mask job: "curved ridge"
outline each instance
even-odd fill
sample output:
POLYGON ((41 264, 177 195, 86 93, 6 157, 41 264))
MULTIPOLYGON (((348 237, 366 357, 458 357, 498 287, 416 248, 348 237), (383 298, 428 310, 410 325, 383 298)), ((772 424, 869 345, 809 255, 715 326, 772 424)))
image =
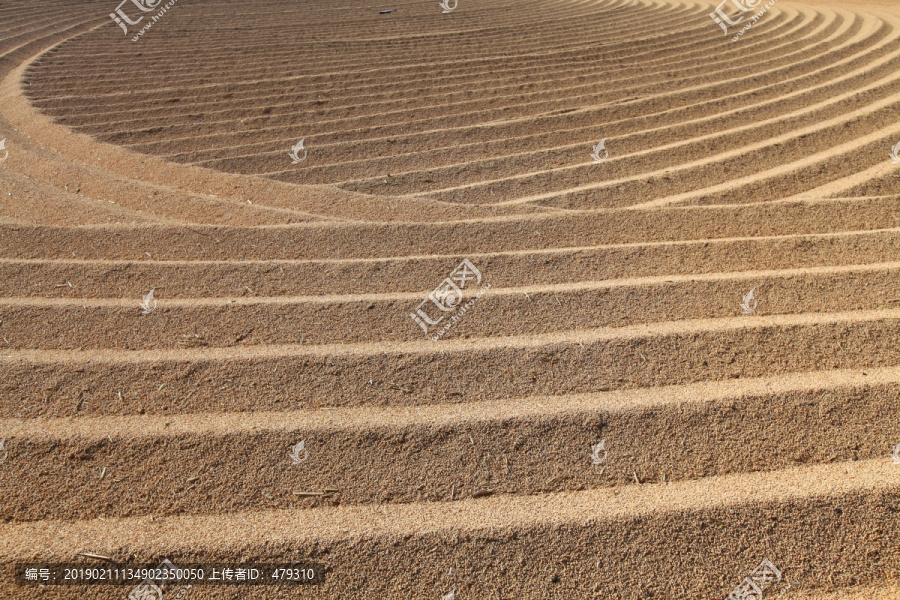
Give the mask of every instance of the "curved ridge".
MULTIPOLYGON (((13 564, 29 560, 79 561, 83 552, 125 562, 317 561, 328 569, 322 586, 248 588, 253 598, 375 599, 724 598, 765 556, 783 575, 770 594, 784 600, 889 597, 899 569, 900 471, 889 455, 900 440, 900 207, 900 168, 888 155, 900 140, 900 10, 886 0, 778 1, 733 43, 710 18, 710 3, 681 0, 462 0, 447 14, 434 2, 402 2, 388 14, 362 0, 229 0, 177 3, 134 43, 108 17, 112 2, 0 6, 0 136, 8 153, 0 173, 0 598, 121 600, 131 587, 22 587, 5 576, 13 564), (300 464, 289 455, 301 440, 309 454, 300 464)), ((231 600, 243 591, 209 585, 203 598, 231 600)))

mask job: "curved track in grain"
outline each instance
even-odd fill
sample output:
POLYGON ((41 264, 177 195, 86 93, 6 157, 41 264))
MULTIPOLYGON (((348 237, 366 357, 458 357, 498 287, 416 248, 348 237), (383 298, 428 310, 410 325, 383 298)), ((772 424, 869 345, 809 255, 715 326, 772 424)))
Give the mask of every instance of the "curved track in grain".
MULTIPOLYGON (((783 570, 783 599, 894 598, 900 563, 900 470, 888 456, 900 439, 900 168, 887 155, 900 138, 900 9, 842 3, 813 6, 782 0, 734 44, 721 34, 705 3, 639 0, 461 1, 448 15, 434 2, 398 3, 390 15, 365 2, 180 1, 135 44, 107 18, 112 3, 46 1, 36 8, 0 8, 0 134, 10 155, 0 166, 0 432, 7 454, 0 464, 0 596, 7 598, 122 598, 128 587, 23 589, 7 579, 12 563, 28 560, 71 562, 83 551, 134 561, 319 561, 329 568, 324 586, 287 592, 274 586, 253 588, 253 598, 439 598, 455 588, 457 598, 710 598, 726 596, 765 556, 783 570), (436 342, 409 316, 464 258, 479 268, 485 294, 436 342), (302 439, 310 459, 293 465, 287 451, 302 439), (151 288, 159 305, 148 315, 137 305, 151 288), (605 464, 591 464, 591 447, 604 439, 605 464), (294 165, 288 152, 302 138, 307 158, 294 165), (750 289, 755 296, 751 315, 739 306, 750 289), (297 492, 338 489, 324 498, 297 492)), ((190 596, 237 598, 233 589, 209 586, 190 596)))

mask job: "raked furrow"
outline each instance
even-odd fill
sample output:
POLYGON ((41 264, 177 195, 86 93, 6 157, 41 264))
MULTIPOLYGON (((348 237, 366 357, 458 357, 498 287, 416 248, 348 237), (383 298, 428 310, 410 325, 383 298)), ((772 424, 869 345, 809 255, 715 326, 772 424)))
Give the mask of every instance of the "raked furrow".
POLYGON ((900 212, 900 9, 889 0, 728 0, 717 4, 677 0, 439 0, 378 6, 358 0, 133 0, 49 1, 0 6, 0 600, 277 600, 597 600, 859 600, 900 598, 900 212), (111 568, 163 563, 312 565, 325 580, 312 585, 218 585, 131 580, 115 585, 55 585, 41 579, 43 562, 111 568), (12 577, 17 565, 35 567, 30 583, 12 577))
POLYGON ((884 457, 885 441, 900 435, 894 412, 886 408, 900 392, 900 371, 896 368, 795 373, 779 376, 561 396, 533 396, 502 401, 396 408, 362 408, 245 413, 205 413, 173 417, 166 415, 7 420, 4 431, 12 458, 31 464, 26 483, 12 481, 13 474, 0 473, 0 485, 11 490, 3 517, 8 520, 77 519, 148 514, 205 514, 223 510, 256 510, 381 503, 450 502, 485 494, 532 495, 547 492, 689 480, 738 472, 771 471, 803 464, 866 460, 884 457), (584 450, 603 439, 608 463, 594 467, 584 450), (302 439, 310 455, 300 469, 291 462, 288 450, 302 439), (810 424, 809 432, 801 437, 784 423, 810 424), (717 448, 726 444, 741 450, 725 456, 717 448), (41 488, 54 491, 36 498, 29 490, 41 488), (156 495, 153 489, 171 487, 172 495, 156 495), (164 467, 174 462, 180 466, 176 475, 164 467))
MULTIPOLYGON (((454 589, 468 596, 567 598, 655 596, 673 598, 724 596, 758 564, 760 553, 783 566, 796 586, 819 587, 820 577, 837 584, 856 585, 860 580, 845 573, 866 573, 865 581, 886 580, 900 565, 893 546, 900 529, 895 509, 900 501, 900 485, 888 458, 728 475, 674 483, 648 484, 526 496, 495 496, 452 503, 423 501, 415 504, 321 507, 310 520, 306 509, 276 509, 196 516, 114 518, 70 521, 55 520, 0 525, 0 560, 13 557, 62 559, 86 551, 149 562, 171 554, 193 562, 238 555, 257 563, 304 559, 328 564, 323 585, 294 591, 294 598, 393 596, 400 590, 418 597, 437 597, 454 589), (837 539, 836 543, 822 544, 820 539, 837 539), (693 577, 683 577, 688 564, 693 577)), ((229 598, 232 590, 210 587, 202 589, 205 598, 229 598)), ((282 590, 264 587, 253 590, 257 598, 280 598, 282 590)), ((112 597, 93 590, 74 588, 81 598, 112 597)))

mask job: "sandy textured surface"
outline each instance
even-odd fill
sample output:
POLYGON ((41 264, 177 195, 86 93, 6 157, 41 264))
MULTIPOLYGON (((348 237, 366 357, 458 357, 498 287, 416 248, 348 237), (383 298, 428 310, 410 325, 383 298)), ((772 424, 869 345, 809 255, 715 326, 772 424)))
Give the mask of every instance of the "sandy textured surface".
POLYGON ((178 0, 137 42, 123 30, 109 19, 114 1, 47 2, 0 7, 0 136, 8 153, 0 171, 0 599, 125 599, 133 586, 23 587, 12 582, 13 564, 25 561, 107 563, 84 552, 121 562, 319 562, 326 570, 321 586, 167 587, 162 597, 218 600, 295 598, 456 600, 723 599, 767 557, 782 573, 763 596, 785 600, 899 599, 900 591, 900 444, 900 167, 889 156, 900 135, 900 6, 889 0, 779 1, 735 42, 714 24, 708 3, 639 0, 461 1, 448 13, 436 1, 379 5, 363 1, 178 0), (442 311, 427 298, 465 258, 479 273, 461 290, 465 307, 442 311), (423 301, 425 314, 445 319, 425 332, 411 317, 423 301), (151 312, 139 306, 152 289, 151 312))

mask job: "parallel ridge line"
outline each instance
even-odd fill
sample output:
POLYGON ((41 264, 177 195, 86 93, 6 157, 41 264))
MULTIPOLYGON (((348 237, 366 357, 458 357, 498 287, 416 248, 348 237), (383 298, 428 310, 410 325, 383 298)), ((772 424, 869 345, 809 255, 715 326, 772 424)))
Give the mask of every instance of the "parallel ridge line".
POLYGON ((94 362, 118 364, 172 360, 243 360, 292 356, 329 357, 417 354, 424 355, 475 352, 503 348, 535 348, 596 342, 646 339, 655 337, 694 333, 717 333, 778 327, 782 328, 839 324, 869 324, 881 321, 900 321, 900 308, 824 313, 804 313, 787 315, 745 316, 738 318, 697 319, 674 322, 663 322, 613 328, 608 327, 531 335, 508 336, 500 338, 450 339, 437 344, 430 340, 397 342, 387 345, 379 343, 324 344, 316 345, 286 344, 232 348, 207 348, 191 350, 1 350, 0 365, 16 362, 84 364, 94 362))
POLYGON ((140 517, 68 522, 48 521, 33 523, 0 524, 0 535, 6 542, 0 549, 0 560, 31 556, 55 557, 69 556, 85 547, 182 548, 211 552, 318 539, 373 538, 383 536, 422 535, 430 532, 558 526, 627 519, 647 514, 705 510, 747 504, 830 497, 863 492, 897 492, 900 485, 888 459, 860 461, 851 465, 839 464, 790 469, 777 473, 750 473, 708 478, 686 482, 632 486, 614 490, 603 489, 522 497, 496 497, 447 503, 319 508, 314 519, 303 518, 303 510, 278 510, 184 517, 140 517))
MULTIPOLYGON (((573 281, 559 284, 536 284, 511 287, 491 287, 490 296, 516 296, 528 294, 567 293, 633 287, 656 286, 669 283, 738 281, 764 279, 783 279, 809 275, 827 275, 862 274, 875 272, 900 270, 900 261, 851 265, 834 265, 785 269, 757 270, 620 278, 601 280, 573 281)), ((195 307, 354 303, 376 301, 396 301, 419 300, 431 290, 358 294, 331 294, 288 296, 259 296, 168 298, 163 300, 165 307, 195 307)), ((134 298, 93 298, 73 297, 65 298, 0 296, 0 307, 34 307, 135 308, 134 298)))
POLYGON ((173 415, 142 415, 57 418, 5 419, 0 431, 6 437, 36 440, 82 438, 90 442, 109 438, 162 438, 186 435, 226 435, 272 431, 367 429, 390 427, 400 429, 410 425, 451 426, 469 422, 498 421, 601 411, 619 413, 676 405, 699 406, 711 402, 725 403, 745 396, 780 395, 795 392, 886 385, 900 385, 900 367, 886 367, 804 372, 726 381, 710 381, 632 390, 621 390, 560 396, 537 396, 484 402, 403 407, 376 407, 240 412, 210 412, 173 415))

